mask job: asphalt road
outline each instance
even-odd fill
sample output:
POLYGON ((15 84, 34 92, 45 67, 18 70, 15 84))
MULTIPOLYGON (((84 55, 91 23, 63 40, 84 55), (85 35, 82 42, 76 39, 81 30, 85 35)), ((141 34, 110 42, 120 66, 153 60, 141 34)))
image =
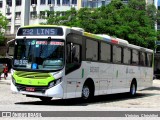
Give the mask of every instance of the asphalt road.
MULTIPOLYGON (((34 98, 30 98, 20 94, 13 94, 10 89, 10 77, 6 80, 0 80, 0 111, 51 111, 100 111, 160 111, 160 84, 160 80, 155 80, 153 81, 153 85, 152 87, 142 91, 137 91, 137 95, 134 97, 130 97, 125 93, 121 94, 107 95, 95 97, 93 101, 86 103, 82 102, 81 99, 55 100, 57 99, 55 99, 50 102, 44 103, 39 100, 40 99, 34 98)), ((160 116, 160 112, 159 113, 159 118, 160 116)), ((72 112, 71 115, 69 116, 72 116, 72 112)), ((97 118, 92 118, 95 119, 97 118)))

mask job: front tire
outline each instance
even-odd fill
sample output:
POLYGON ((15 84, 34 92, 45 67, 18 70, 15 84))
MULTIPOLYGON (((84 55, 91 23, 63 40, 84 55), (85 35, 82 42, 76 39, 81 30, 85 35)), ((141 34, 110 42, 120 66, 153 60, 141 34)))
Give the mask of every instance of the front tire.
POLYGON ((93 96, 93 91, 89 85, 85 84, 82 89, 82 99, 86 101, 90 101, 93 96))
POLYGON ((52 98, 53 97, 40 97, 39 99, 44 102, 50 102, 52 98))

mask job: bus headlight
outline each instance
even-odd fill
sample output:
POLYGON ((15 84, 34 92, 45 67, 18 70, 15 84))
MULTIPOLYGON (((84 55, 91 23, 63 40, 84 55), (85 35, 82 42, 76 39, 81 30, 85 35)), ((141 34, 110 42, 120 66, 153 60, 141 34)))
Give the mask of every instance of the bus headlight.
POLYGON ((62 78, 58 78, 60 79, 57 79, 49 83, 49 88, 53 87, 58 84, 62 82, 62 78))

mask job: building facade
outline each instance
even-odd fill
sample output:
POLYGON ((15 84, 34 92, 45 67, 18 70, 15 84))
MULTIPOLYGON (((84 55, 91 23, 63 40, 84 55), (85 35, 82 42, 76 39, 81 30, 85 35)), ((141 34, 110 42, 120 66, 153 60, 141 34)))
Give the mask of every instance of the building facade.
POLYGON ((74 8, 79 9, 78 3, 77 1, 79 0, 0 0, 0 10, 4 16, 6 16, 9 22, 8 27, 7 31, 6 29, 6 34, 15 34, 17 30, 20 26, 36 24, 38 24, 42 22, 46 22, 44 20, 44 16, 47 16, 47 13, 43 11, 49 10, 47 11, 64 11, 72 9, 70 8, 72 7, 76 7, 74 8))
MULTIPOLYGON (((155 5, 158 10, 160 10, 160 0, 155 0, 155 5)), ((160 20, 157 20, 156 29, 159 30, 160 30, 160 20)))

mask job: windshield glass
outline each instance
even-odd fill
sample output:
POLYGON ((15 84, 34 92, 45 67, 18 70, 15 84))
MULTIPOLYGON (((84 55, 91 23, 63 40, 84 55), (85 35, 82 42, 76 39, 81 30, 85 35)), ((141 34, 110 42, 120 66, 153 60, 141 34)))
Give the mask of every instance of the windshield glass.
POLYGON ((20 69, 24 69, 41 70, 57 70, 62 68, 64 64, 64 42, 63 40, 55 39, 21 39, 17 39, 15 43, 15 52, 14 57, 13 66, 20 69))

